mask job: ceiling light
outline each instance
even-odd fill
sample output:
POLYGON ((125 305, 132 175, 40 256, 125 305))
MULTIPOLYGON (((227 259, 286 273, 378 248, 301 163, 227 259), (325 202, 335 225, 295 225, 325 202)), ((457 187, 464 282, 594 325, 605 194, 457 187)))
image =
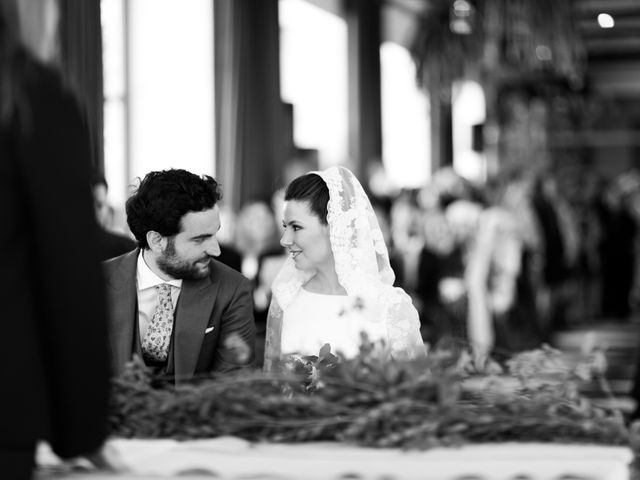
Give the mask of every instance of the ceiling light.
POLYGON ((600 13, 597 18, 598 23, 601 28, 613 28, 615 23, 615 22, 612 16, 606 13, 600 13))
POLYGON ((451 4, 450 15, 450 30, 454 33, 464 35, 472 34, 475 12, 475 7, 467 0, 456 0, 451 4))

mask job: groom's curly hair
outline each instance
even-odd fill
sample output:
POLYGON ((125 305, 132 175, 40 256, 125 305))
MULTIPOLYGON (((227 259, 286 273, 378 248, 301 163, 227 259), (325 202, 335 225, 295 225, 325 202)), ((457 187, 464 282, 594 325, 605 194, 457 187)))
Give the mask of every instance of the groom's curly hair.
POLYGON ((311 212, 319 218, 322 224, 327 225, 327 207, 329 200, 329 190, 324 180, 318 175, 314 173, 308 173, 293 180, 287 187, 285 191, 285 201, 292 200, 308 202, 311 212))
POLYGON ((199 212, 213 208, 222 197, 219 186, 215 179, 207 175, 199 176, 182 169, 172 169, 168 170, 150 172, 142 179, 138 187, 128 199, 126 203, 127 222, 140 247, 145 248, 149 247, 146 237, 147 232, 155 231, 166 237, 174 236, 180 232, 182 217, 190 212, 199 212))

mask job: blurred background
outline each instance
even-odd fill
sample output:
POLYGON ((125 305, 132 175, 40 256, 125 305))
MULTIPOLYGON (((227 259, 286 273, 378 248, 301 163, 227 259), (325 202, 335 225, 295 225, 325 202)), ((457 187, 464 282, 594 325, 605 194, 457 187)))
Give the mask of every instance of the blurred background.
POLYGON ((216 176, 225 191, 222 239, 227 247, 227 261, 255 281, 257 319, 267 307, 269 284, 281 254, 278 243, 282 186, 300 173, 339 164, 351 167, 369 191, 385 229, 398 284, 410 292, 421 314, 424 339, 433 343, 464 333, 470 317, 489 314, 496 328, 496 351, 507 353, 547 342, 567 350, 597 344, 609 351, 609 375, 617 392, 630 391, 639 341, 640 271, 637 232, 640 214, 640 3, 635 0, 191 0, 61 0, 59 65, 85 110, 92 134, 95 169, 106 178, 109 189, 101 201, 101 221, 105 228, 127 234, 123 208, 130 186, 148 171, 175 167, 216 176))

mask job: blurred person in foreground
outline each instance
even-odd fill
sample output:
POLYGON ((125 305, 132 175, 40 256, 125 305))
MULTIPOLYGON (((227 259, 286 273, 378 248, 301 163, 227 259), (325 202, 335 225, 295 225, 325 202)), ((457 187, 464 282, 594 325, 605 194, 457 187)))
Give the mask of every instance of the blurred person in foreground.
POLYGON ((3 345, 0 349, 0 374, 4 387, 0 402, 0 477, 15 480, 32 478, 36 442, 47 439, 56 454, 64 459, 98 452, 106 437, 109 378, 103 284, 96 250, 97 229, 90 193, 90 147, 78 105, 62 85, 58 74, 47 65, 52 55, 57 22, 57 5, 54 0, 0 0, 0 203, 0 247, 5 254, 0 271, 0 297, 3 345))
POLYGON ((198 176, 183 169, 149 172, 126 202, 127 222, 139 245, 134 251, 104 262, 110 317, 109 326, 112 368, 115 374, 121 373, 134 354, 140 356, 156 375, 179 382, 195 376, 229 371, 253 365, 255 333, 251 284, 240 273, 214 259, 221 253, 216 235, 221 226, 218 202, 222 198, 217 182, 210 176, 198 176))

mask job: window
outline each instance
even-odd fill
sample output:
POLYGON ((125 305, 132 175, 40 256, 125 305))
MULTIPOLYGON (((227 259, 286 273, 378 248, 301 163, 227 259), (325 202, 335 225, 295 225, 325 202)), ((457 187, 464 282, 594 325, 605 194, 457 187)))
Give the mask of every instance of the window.
POLYGON ((126 116, 127 108, 125 38, 125 21, 124 0, 101 0, 101 14, 103 50, 104 117, 104 153, 105 175, 110 187, 109 195, 112 203, 116 205, 123 205, 126 197, 126 186, 128 182, 127 165, 127 125, 126 116))
POLYGON ((214 85, 213 4, 208 0, 101 0, 103 39, 104 96, 105 175, 110 186, 110 198, 113 205, 122 205, 127 197, 129 184, 150 171, 171 168, 182 168, 198 173, 215 174, 214 143, 214 85))
POLYGON ((348 159, 348 126, 347 31, 346 21, 340 17, 302 0, 279 0, 280 23, 281 95, 284 101, 294 105, 294 142, 298 147, 318 150, 320 169, 343 162, 348 159))
POLYGON ((486 116, 485 97, 482 87, 475 81, 460 81, 454 82, 453 89, 452 120, 453 124, 453 160, 455 172, 472 181, 483 182, 486 178, 486 162, 483 154, 473 149, 473 134, 474 126, 483 124, 486 116))
POLYGON ((430 144, 429 102, 426 95, 416 85, 416 67, 407 49, 393 42, 385 42, 381 47, 382 128, 383 142, 383 163, 390 181, 398 187, 405 188, 416 188, 425 184, 430 177, 431 161, 430 144))

